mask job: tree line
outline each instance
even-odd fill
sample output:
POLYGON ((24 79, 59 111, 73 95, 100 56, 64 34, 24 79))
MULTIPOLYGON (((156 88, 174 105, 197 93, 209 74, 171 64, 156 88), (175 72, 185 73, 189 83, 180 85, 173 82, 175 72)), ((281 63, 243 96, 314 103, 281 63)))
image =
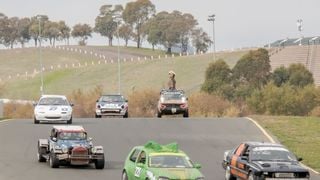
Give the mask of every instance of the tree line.
POLYGON ((41 40, 49 41, 54 47, 56 41, 63 41, 68 45, 70 37, 77 38, 79 45, 86 45, 88 38, 90 38, 94 32, 99 34, 107 38, 107 44, 111 47, 114 38, 120 38, 124 40, 126 47, 129 41, 135 41, 137 48, 140 48, 143 41, 147 41, 154 49, 156 45, 160 45, 167 49, 167 53, 171 53, 173 47, 180 47, 182 54, 188 51, 189 44, 193 45, 197 52, 206 52, 212 42, 209 36, 202 28, 198 27, 198 23, 192 14, 187 13, 183 13, 177 10, 172 12, 163 11, 157 13, 155 6, 150 0, 137 0, 127 3, 124 7, 121 5, 104 5, 100 7, 99 13, 95 20, 95 25, 93 28, 88 24, 77 24, 71 28, 63 21, 56 22, 49 20, 48 16, 44 15, 28 18, 8 17, 0 12, 0 43, 7 47, 12 47, 19 42, 23 48, 26 42, 33 40, 36 47, 41 40))
POLYGON ((281 66, 271 71, 271 67, 268 52, 266 49, 259 49, 254 51, 251 51, 242 57, 240 59, 233 68, 230 68, 228 64, 222 59, 216 61, 210 64, 206 71, 205 77, 205 81, 202 86, 202 91, 219 96, 238 105, 242 110, 246 108, 248 110, 252 113, 262 114, 283 115, 309 115, 316 110, 320 108, 320 89, 315 86, 312 73, 302 64, 292 64, 288 67, 281 66))

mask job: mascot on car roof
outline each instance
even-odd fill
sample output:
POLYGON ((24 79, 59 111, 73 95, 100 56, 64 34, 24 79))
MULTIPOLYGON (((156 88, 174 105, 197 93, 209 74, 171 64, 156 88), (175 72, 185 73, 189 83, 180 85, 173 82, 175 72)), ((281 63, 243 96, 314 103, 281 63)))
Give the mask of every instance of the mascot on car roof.
POLYGON ((168 87, 169 90, 176 90, 176 83, 175 76, 175 72, 171 71, 169 71, 169 75, 168 73, 169 76, 168 87))

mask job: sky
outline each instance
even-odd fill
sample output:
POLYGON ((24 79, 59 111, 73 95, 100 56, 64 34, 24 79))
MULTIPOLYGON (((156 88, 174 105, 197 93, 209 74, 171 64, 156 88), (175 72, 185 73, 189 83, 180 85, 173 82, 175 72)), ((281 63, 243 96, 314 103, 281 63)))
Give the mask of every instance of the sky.
MULTIPOLYGON (((156 7, 157 12, 178 10, 184 13, 192 13, 199 23, 198 27, 202 27, 212 38, 212 31, 213 27, 212 22, 207 21, 209 15, 216 14, 215 28, 216 48, 220 50, 245 47, 260 46, 267 44, 280 39, 289 38, 297 38, 300 36, 297 28, 297 19, 303 19, 303 30, 302 34, 306 37, 311 36, 320 36, 320 0, 151 0, 156 7)), ((95 18, 99 13, 99 8, 105 4, 120 4, 124 5, 130 0, 0 0, 0 11, 8 16, 29 17, 39 14, 44 14, 48 15, 50 19, 55 21, 64 20, 71 27, 78 23, 87 23, 93 26, 95 18)), ((88 42, 89 45, 102 45, 107 43, 107 39, 98 35, 94 35, 88 42)))

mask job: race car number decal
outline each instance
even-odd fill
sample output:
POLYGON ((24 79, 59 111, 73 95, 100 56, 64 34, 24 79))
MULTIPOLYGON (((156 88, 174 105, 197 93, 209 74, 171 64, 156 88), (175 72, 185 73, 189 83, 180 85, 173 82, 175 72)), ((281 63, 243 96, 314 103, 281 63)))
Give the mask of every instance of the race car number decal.
POLYGON ((137 167, 136 167, 135 171, 135 175, 136 177, 140 177, 140 176, 142 169, 143 168, 137 167))

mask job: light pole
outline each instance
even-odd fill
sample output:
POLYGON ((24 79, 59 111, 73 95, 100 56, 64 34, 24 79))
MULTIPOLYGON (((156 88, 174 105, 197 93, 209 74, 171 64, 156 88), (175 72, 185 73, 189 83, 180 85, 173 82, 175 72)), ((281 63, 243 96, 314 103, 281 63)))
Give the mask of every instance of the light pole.
POLYGON ((117 25, 117 43, 118 43, 117 47, 117 51, 118 67, 118 92, 120 96, 121 93, 121 71, 120 56, 120 47, 119 32, 119 19, 120 17, 115 15, 111 17, 113 17, 116 21, 117 25))
POLYGON ((209 17, 208 20, 208 21, 212 21, 213 27, 213 56, 215 62, 216 59, 216 55, 215 40, 215 24, 214 26, 215 18, 215 14, 208 16, 209 17))
POLYGON ((40 92, 42 96, 44 93, 44 89, 43 74, 43 70, 42 57, 42 53, 41 38, 41 21, 42 17, 43 16, 39 15, 37 17, 39 24, 38 23, 39 29, 39 37, 38 35, 39 43, 39 54, 40 70, 40 75, 41 81, 40 92))
POLYGON ((303 21, 302 19, 298 19, 297 22, 298 32, 299 30, 300 36, 300 45, 299 43, 300 47, 302 45, 302 41, 303 35, 302 36, 303 24, 302 25, 303 21))

